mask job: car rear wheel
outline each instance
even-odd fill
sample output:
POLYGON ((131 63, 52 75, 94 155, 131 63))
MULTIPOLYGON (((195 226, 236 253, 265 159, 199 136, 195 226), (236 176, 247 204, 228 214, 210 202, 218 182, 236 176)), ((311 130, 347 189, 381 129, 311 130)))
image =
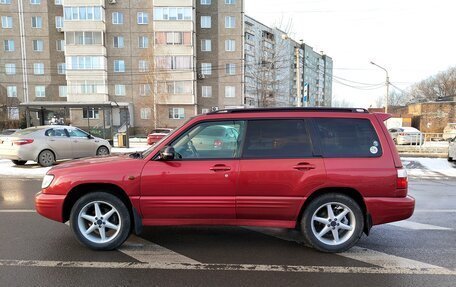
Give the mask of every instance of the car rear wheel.
POLYGON ((351 198, 341 194, 331 193, 317 197, 311 201, 304 211, 301 222, 301 227, 305 240, 314 248, 323 252, 333 253, 344 252, 356 244, 360 238, 362 234, 364 223, 363 213, 357 203, 351 198))
POLYGON ((15 165, 22 166, 26 164, 28 162, 26 161, 16 160, 12 160, 12 161, 15 165))
POLYGON ((47 167, 52 166, 55 162, 56 161, 55 156, 53 152, 49 150, 44 150, 42 151, 41 151, 38 157, 38 161, 39 165, 43 167, 47 167))
POLYGON ((106 147, 104 146, 102 146, 98 148, 97 151, 97 156, 109 155, 109 149, 106 147))
POLYGON ((94 192, 86 195, 80 198, 74 205, 71 211, 70 218, 70 225, 78 241, 89 248, 96 250, 112 250, 120 246, 128 237, 130 233, 130 228, 131 224, 129 211, 125 204, 117 197, 108 193, 100 192, 94 192))

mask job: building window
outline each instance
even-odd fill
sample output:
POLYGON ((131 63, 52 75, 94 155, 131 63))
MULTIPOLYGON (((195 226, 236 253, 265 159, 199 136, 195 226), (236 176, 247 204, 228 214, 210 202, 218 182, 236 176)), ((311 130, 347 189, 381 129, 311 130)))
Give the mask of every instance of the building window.
POLYGON ((225 0, 225 4, 229 5, 233 5, 236 4, 236 0, 225 0))
POLYGON ((0 4, 6 4, 4 5, 11 4, 11 0, 0 0, 0 4))
POLYGON ((115 87, 115 95, 118 96, 125 96, 126 94, 126 89, 125 85, 121 84, 116 84, 115 87))
POLYGON ((143 120, 147 120, 151 118, 151 108, 141 108, 140 112, 141 114, 141 119, 143 120))
POLYGON ((67 97, 68 91, 67 86, 59 86, 59 97, 67 97))
POLYGON ((167 82, 159 82, 158 85, 158 93, 162 94, 175 95, 192 94, 193 92, 193 85, 192 81, 171 81, 167 82))
POLYGON ((210 63, 202 63, 201 66, 201 74, 204 75, 211 75, 212 73, 212 64, 210 63))
POLYGON ((182 20, 193 20, 193 14, 192 7, 156 7, 158 8, 154 8, 154 20, 165 20, 169 21, 182 20))
POLYGON ((235 28, 235 17, 233 16, 225 16, 225 28, 235 28))
POLYGON ((202 86, 202 97, 208 98, 212 97, 212 86, 202 86))
POLYGON ((13 63, 9 63, 5 64, 5 73, 8 75, 15 75, 16 73, 16 65, 13 63))
POLYGON ((105 84, 103 82, 91 81, 74 81, 70 87, 71 93, 74 94, 85 94, 83 95, 90 94, 105 94, 106 92, 105 84))
POLYGON ((58 63, 57 66, 57 70, 59 75, 63 75, 66 74, 66 64, 64 63, 58 63))
POLYGON ((192 60, 193 60, 192 56, 158 56, 156 57, 155 58, 155 62, 158 69, 171 70, 188 70, 193 68, 192 64, 192 60))
POLYGON ((140 72, 147 72, 149 69, 149 64, 147 60, 139 60, 138 64, 138 68, 140 72))
POLYGON ((206 114, 210 112, 210 109, 206 108, 202 108, 202 114, 206 114))
POLYGON ((102 39, 102 32, 89 32, 85 31, 87 32, 66 32, 65 34, 66 44, 71 45, 102 45, 103 40, 102 39))
POLYGON ((138 12, 137 15, 137 24, 141 25, 145 25, 148 24, 148 13, 144 12, 138 12))
POLYGON ((119 12, 113 12, 112 15, 112 24, 114 24, 118 25, 123 24, 124 20, 124 18, 123 13, 119 12))
POLYGON ((10 120, 19 120, 19 108, 15 107, 9 107, 7 108, 8 118, 10 120))
POLYGON ((32 41, 33 45, 33 50, 36 52, 42 52, 44 49, 44 41, 42 40, 34 40, 32 41))
POLYGON ((227 64, 226 65, 226 74, 229 75, 235 75, 236 73, 236 65, 231 63, 227 64))
POLYGON ((114 60, 114 72, 125 72, 125 64, 124 60, 114 60))
POLYGON ((30 4, 34 5, 38 5, 41 4, 41 0, 30 0, 30 4))
POLYGON ((151 93, 151 89, 149 84, 143 84, 139 85, 139 92, 140 96, 149 96, 151 93))
POLYGON ((144 49, 148 48, 148 37, 146 36, 139 36, 138 40, 138 44, 139 48, 144 49))
POLYGON ((97 108, 83 108, 83 119, 99 119, 99 109, 97 108))
POLYGON ((203 5, 211 5, 211 0, 201 0, 200 4, 203 5))
POLYGON ((211 16, 201 16, 201 28, 211 28, 211 16))
POLYGON ((55 19, 55 25, 57 29, 62 29, 63 27, 63 17, 61 16, 56 16, 55 19))
POLYGON ((63 51, 64 49, 65 44, 65 40, 57 40, 56 43, 56 50, 59 51, 63 51))
POLYGON ((15 45, 14 40, 4 40, 4 50, 8 52, 11 52, 15 50, 15 45))
POLYGON ((1 19, 2 24, 2 28, 7 29, 8 27, 8 29, 12 28, 13 24, 13 21, 11 16, 2 16, 1 19))
POLYGON ((32 29, 33 28, 41 29, 42 27, 42 17, 40 16, 32 16, 32 22, 31 20, 32 25, 32 29))
POLYGON ((155 35, 155 43, 158 45, 191 45, 192 43, 192 36, 191 32, 156 32, 155 35))
POLYGON ((17 97, 17 86, 7 86, 7 97, 13 98, 17 97))
POLYGON ((80 6, 82 7, 75 6, 71 6, 69 7, 65 7, 64 10, 64 14, 65 20, 72 21, 79 21, 77 20, 85 21, 89 20, 90 21, 101 21, 103 16, 102 11, 102 7, 100 6, 80 6))
POLYGON ((177 119, 175 120, 184 119, 185 117, 185 109, 183 108, 170 108, 169 111, 169 118, 172 119, 177 119))
POLYGON ((234 52, 236 49, 236 44, 235 40, 225 40, 225 51, 232 52, 234 52))
POLYGON ((226 86, 225 89, 225 97, 230 98, 234 98, 235 96, 235 86, 226 86))
POLYGON ((69 70, 97 70, 104 69, 105 67, 105 57, 99 56, 71 56, 73 57, 68 57, 66 58, 67 68, 69 70))
POLYGON ((207 52, 211 51, 211 40, 209 39, 204 39, 202 40, 201 41, 201 51, 207 52))
POLYGON ((35 86, 35 97, 40 98, 41 96, 41 98, 46 96, 45 93, 45 86, 35 86))
POLYGON ((55 5, 62 5, 62 0, 55 0, 55 5))
POLYGON ((113 44, 114 48, 123 48, 124 46, 124 37, 122 36, 114 36, 113 40, 113 44))
POLYGON ((34 74, 37 75, 44 75, 44 63, 35 63, 33 64, 34 70, 34 74))

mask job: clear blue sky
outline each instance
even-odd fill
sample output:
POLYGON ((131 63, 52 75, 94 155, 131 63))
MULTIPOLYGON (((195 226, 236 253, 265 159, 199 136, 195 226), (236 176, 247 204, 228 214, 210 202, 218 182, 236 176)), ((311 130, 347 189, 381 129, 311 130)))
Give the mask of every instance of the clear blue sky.
POLYGON ((377 98, 385 94, 384 88, 372 89, 356 89, 369 86, 345 81, 339 78, 369 84, 378 84, 385 81, 385 75, 383 71, 369 64, 369 61, 373 61, 389 70, 392 83, 403 89, 415 82, 448 68, 456 65, 456 0, 450 0, 296 0, 246 0, 246 14, 266 24, 274 26, 281 22, 286 24, 291 18, 293 22, 292 35, 296 40, 302 39, 317 51, 323 51, 334 59, 334 74, 336 78, 333 87, 333 97, 337 100, 345 99, 355 106, 364 107, 375 105, 377 98), (343 84, 353 85, 357 88, 349 87, 343 84))

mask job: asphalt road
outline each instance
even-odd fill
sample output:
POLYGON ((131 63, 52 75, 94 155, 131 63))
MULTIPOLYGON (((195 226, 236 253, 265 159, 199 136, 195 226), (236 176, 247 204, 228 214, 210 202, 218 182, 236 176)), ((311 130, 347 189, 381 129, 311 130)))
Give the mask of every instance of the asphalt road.
POLYGON ((412 218, 395 225, 391 224, 375 227, 369 237, 364 236, 356 247, 346 253, 337 255, 319 253, 303 245, 297 232, 278 229, 223 227, 146 227, 140 238, 132 236, 120 250, 109 252, 96 252, 79 245, 66 225, 50 221, 34 213, 34 194, 40 189, 40 180, 0 178, 0 286, 322 286, 332 284, 339 286, 456 286, 456 179, 410 179, 410 193, 417 198, 416 212, 412 218))

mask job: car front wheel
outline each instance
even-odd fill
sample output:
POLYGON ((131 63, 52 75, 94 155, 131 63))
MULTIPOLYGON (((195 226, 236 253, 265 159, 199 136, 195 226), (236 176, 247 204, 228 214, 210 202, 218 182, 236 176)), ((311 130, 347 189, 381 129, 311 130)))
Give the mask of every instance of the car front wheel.
POLYGON ((120 246, 128 237, 130 233, 130 228, 131 224, 129 211, 125 204, 118 198, 111 194, 103 192, 94 192, 81 197, 74 205, 71 211, 70 218, 70 225, 78 241, 89 248, 96 250, 112 250, 120 246))
POLYGON ((56 161, 54 153, 50 150, 45 150, 41 151, 38 157, 38 161, 39 165, 43 167, 47 167, 52 166, 55 162, 56 161))
POLYGON ((305 240, 314 248, 323 252, 333 253, 344 252, 356 244, 362 235, 364 224, 363 212, 357 203, 351 198, 342 194, 330 193, 318 197, 312 200, 304 211, 301 223, 301 227, 305 240))
POLYGON ((109 155, 109 149, 107 147, 103 146, 102 146, 98 148, 97 151, 96 155, 98 156, 109 155))

